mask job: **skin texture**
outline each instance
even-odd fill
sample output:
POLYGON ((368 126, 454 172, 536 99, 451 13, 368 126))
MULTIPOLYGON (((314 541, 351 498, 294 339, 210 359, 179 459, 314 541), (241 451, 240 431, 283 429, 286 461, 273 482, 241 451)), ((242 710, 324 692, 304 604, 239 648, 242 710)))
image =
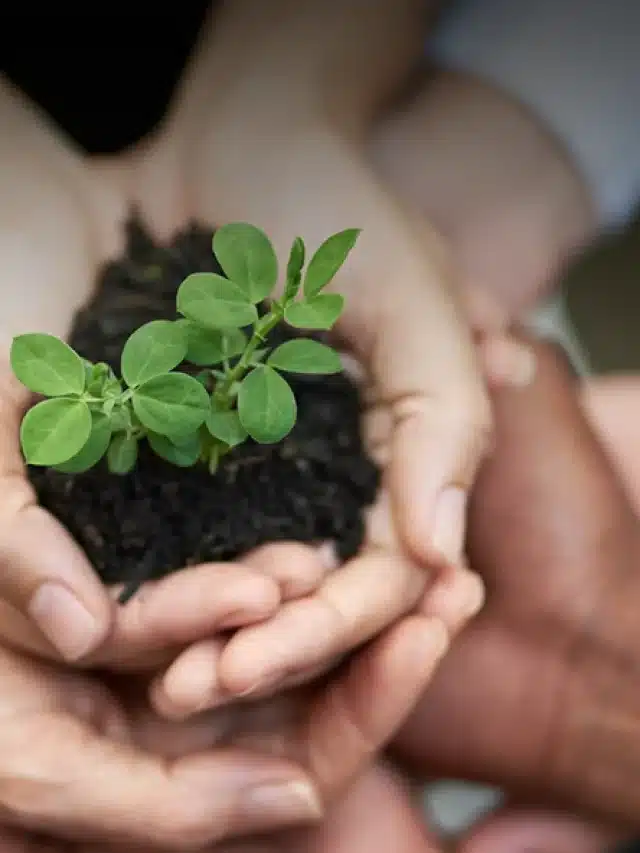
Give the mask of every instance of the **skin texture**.
MULTIPOLYGON (((596 384, 585 397, 609 446, 616 448, 615 467, 588 424, 571 375, 557 355, 539 353, 537 378, 529 390, 502 393, 496 404, 499 450, 482 472, 470 513, 469 557, 487 584, 487 602, 483 611, 456 642, 425 697, 396 742, 399 755, 421 772, 472 778, 504 786, 516 802, 552 803, 600 816, 613 823, 637 823, 636 785, 638 700, 634 674, 637 641, 634 613, 640 593, 636 569, 640 549, 640 530, 635 510, 616 475, 623 472, 621 458, 634 458, 619 438, 627 420, 620 419, 624 396, 611 395, 611 384, 596 384)), ((625 483, 635 470, 625 465, 625 483)))
MULTIPOLYGON (((488 605, 453 645, 420 708, 402 734, 399 749, 420 773, 448 772, 506 784, 513 795, 513 807, 481 825, 460 842, 460 853, 522 853, 535 849, 545 853, 588 853, 601 850, 625 834, 614 818, 634 819, 638 812, 635 803, 621 816, 619 796, 625 786, 633 793, 630 763, 618 761, 619 752, 604 756, 612 737, 619 738, 620 695, 635 693, 629 672, 637 646, 634 630, 628 633, 623 655, 617 620, 593 620, 592 596, 617 603, 617 613, 622 613, 621 598, 633 597, 627 585, 638 526, 634 511, 616 480, 617 469, 626 471, 625 484, 633 487, 625 461, 636 459, 635 446, 621 441, 627 414, 640 401, 640 381, 589 384, 582 395, 563 358, 549 348, 538 352, 540 367, 535 385, 522 391, 504 390, 496 398, 496 416, 501 442, 481 475, 472 505, 471 532, 473 552, 488 574, 488 605), (610 823, 600 825, 562 813, 562 805, 605 814, 610 823), (582 744, 585 719, 599 759, 596 766, 582 744), (563 685, 549 702, 549 689, 561 668, 563 685), (513 494, 526 495, 528 511, 520 513, 513 494), (599 436, 615 456, 612 464, 598 443, 599 436), (603 768, 605 780, 618 779, 612 790, 600 783, 603 768), (561 465, 562 478, 547 476, 561 465), (532 598, 538 582, 542 601, 532 598), (604 695, 599 688, 604 681, 611 688, 604 695), (547 803, 529 808, 525 802, 547 803), (572 655, 562 652, 575 644, 572 655)), ((376 850, 372 840, 381 839, 380 851, 389 849, 387 832, 406 843, 406 853, 438 851, 434 838, 427 835, 402 783, 382 767, 363 776, 318 832, 288 834, 272 839, 215 846, 215 852, 269 853, 273 850, 342 851, 376 850), (364 829, 361 815, 366 801, 368 820, 364 829)), ((197 749, 212 735, 212 719, 205 717, 187 724, 151 721, 130 690, 131 733, 149 749, 172 755, 197 749)), ((278 740, 264 734, 275 722, 256 706, 244 717, 244 724, 261 732, 262 749, 278 749, 278 740)), ((637 734, 628 727, 625 754, 632 757, 637 734)), ((101 726, 110 720, 102 711, 101 726)))
MULTIPOLYGON (((147 588, 133 608, 116 609, 67 533, 35 504, 18 452, 17 426, 25 398, 4 367, 0 389, 0 477, 3 487, 0 548, 0 628, 5 644, 0 673, 6 684, 1 730, 1 804, 4 822, 17 829, 50 831, 62 836, 109 837, 163 846, 203 844, 239 834, 313 821, 390 738, 423 691, 450 637, 480 604, 478 579, 461 568, 448 574, 446 607, 425 597, 430 575, 396 548, 389 514, 383 503, 372 526, 371 553, 327 579, 327 593, 303 600, 301 617, 312 611, 320 634, 313 666, 327 665, 362 641, 378 635, 348 670, 341 670, 301 701, 292 747, 299 764, 280 756, 270 759, 249 749, 213 750, 207 741, 184 761, 165 762, 129 736, 129 744, 114 746, 94 719, 112 721, 125 739, 132 725, 127 695, 72 670, 97 665, 114 670, 167 666, 187 644, 211 636, 240 610, 244 625, 281 611, 286 615, 274 632, 293 646, 303 620, 279 605, 289 596, 313 589, 328 571, 320 557, 275 549, 270 565, 244 565, 234 590, 222 582, 216 565, 147 588), (357 586, 385 570, 397 583, 392 609, 377 583, 373 599, 356 595, 357 586), (199 807, 222 789, 225 793, 216 812, 199 807), (33 663, 32 654, 51 660, 51 665, 33 663), (397 621, 423 601, 421 612, 397 621), (384 702, 371 694, 384 684, 384 702), (192 620, 194 600, 205 602, 192 620), (101 766, 101 786, 90 783, 101 766), (267 784, 268 794, 255 793, 267 784)), ((0 89, 3 122, 2 157, 15 165, 0 174, 4 204, 0 209, 0 240, 6 253, 5 280, 24 283, 35 310, 13 299, 3 318, 5 352, 12 334, 33 329, 64 334, 73 308, 84 300, 98 263, 119 249, 119 227, 131 198, 133 158, 94 164, 82 159, 9 85, 0 89), (64 293, 49 302, 38 294, 64 293)), ((158 181, 140 208, 153 224, 170 197, 158 181)), ((309 670, 307 658, 288 662, 288 670, 309 670)))

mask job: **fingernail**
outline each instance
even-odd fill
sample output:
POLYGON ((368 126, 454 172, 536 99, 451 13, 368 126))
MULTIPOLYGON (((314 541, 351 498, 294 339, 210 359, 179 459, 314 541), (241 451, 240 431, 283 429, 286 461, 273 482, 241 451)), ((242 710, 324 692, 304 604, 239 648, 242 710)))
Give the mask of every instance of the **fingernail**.
POLYGON ((313 788, 308 783, 300 781, 283 783, 273 783, 256 787, 247 792, 243 799, 242 808, 245 814, 253 821, 257 823, 267 822, 276 825, 282 823, 286 824, 318 820, 322 815, 322 807, 319 799, 313 788))
POLYGON ((476 615, 481 610, 485 600, 485 587, 481 580, 477 575, 473 575, 473 582, 469 584, 469 589, 464 609, 465 611, 465 617, 469 619, 476 615))
POLYGON ((457 562, 462 555, 467 497, 466 491, 458 487, 448 487, 441 493, 436 502, 434 517, 433 534, 433 547, 450 562, 457 562))
POLYGON ((286 673, 279 670, 261 676, 244 689, 233 693, 234 697, 238 699, 242 699, 264 692, 273 688, 285 677, 286 673))
POLYGON ((56 583, 45 583, 37 591, 32 598, 28 609, 28 613, 48 640, 66 660, 75 661, 91 650, 98 638, 100 632, 98 622, 69 589, 56 583))

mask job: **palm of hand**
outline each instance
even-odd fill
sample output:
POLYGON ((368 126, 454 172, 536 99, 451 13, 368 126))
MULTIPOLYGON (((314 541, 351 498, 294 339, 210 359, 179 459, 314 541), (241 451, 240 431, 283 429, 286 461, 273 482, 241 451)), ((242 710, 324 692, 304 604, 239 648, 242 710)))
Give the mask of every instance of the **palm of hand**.
POLYGON ((487 584, 488 600, 484 611, 461 637, 447 657, 417 715, 401 735, 400 748, 409 761, 417 760, 438 772, 505 785, 515 793, 557 795, 591 807, 590 780, 581 776, 599 726, 589 723, 610 708, 634 708, 629 674, 637 655, 632 610, 640 590, 634 568, 640 549, 638 523, 603 453, 583 419, 573 381, 554 353, 540 353, 538 378, 531 390, 503 392, 496 400, 497 452, 480 477, 471 511, 469 545, 472 562, 487 584))

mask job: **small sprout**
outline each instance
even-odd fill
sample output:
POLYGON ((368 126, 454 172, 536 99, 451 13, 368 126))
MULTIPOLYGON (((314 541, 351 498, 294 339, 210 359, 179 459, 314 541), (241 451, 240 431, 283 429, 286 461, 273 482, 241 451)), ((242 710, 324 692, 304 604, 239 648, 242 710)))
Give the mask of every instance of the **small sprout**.
POLYGON ((351 229, 334 234, 315 251, 304 274, 306 251, 302 238, 296 238, 290 250, 282 296, 260 313, 257 306, 272 296, 278 280, 278 260, 269 239, 260 229, 245 223, 233 223, 215 231, 212 249, 226 276, 201 271, 188 276, 177 291, 177 320, 153 320, 134 331, 123 348, 118 378, 108 364, 87 362, 62 340, 46 334, 22 334, 13 340, 10 363, 17 378, 32 392, 50 398, 36 404, 25 414, 20 431, 23 454, 28 464, 52 467, 66 473, 82 473, 105 459, 113 474, 127 474, 136 466, 140 441, 145 440, 156 455, 181 468, 203 463, 214 474, 221 458, 248 439, 267 444, 280 442, 296 424, 297 406, 293 390, 281 373, 331 374, 342 370, 340 356, 330 347, 313 339, 295 338, 273 348, 269 343, 270 332, 283 321, 298 329, 324 331, 332 328, 344 308, 344 298, 337 293, 323 293, 355 244, 360 231, 351 229), (195 377, 179 369, 185 362, 201 369, 195 377))

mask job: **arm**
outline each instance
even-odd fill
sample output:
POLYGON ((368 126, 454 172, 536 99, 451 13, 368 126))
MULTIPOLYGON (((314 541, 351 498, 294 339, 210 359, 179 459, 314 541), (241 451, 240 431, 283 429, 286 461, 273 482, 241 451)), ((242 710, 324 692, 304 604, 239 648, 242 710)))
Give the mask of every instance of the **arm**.
POLYGON ((36 329, 56 334, 65 334, 74 310, 86 297, 91 287, 96 266, 112 249, 124 206, 114 192, 98 181, 81 157, 52 125, 6 81, 0 77, 0 200, 0 253, 2 257, 3 307, 0 329, 0 344, 5 355, 14 333, 36 329))

